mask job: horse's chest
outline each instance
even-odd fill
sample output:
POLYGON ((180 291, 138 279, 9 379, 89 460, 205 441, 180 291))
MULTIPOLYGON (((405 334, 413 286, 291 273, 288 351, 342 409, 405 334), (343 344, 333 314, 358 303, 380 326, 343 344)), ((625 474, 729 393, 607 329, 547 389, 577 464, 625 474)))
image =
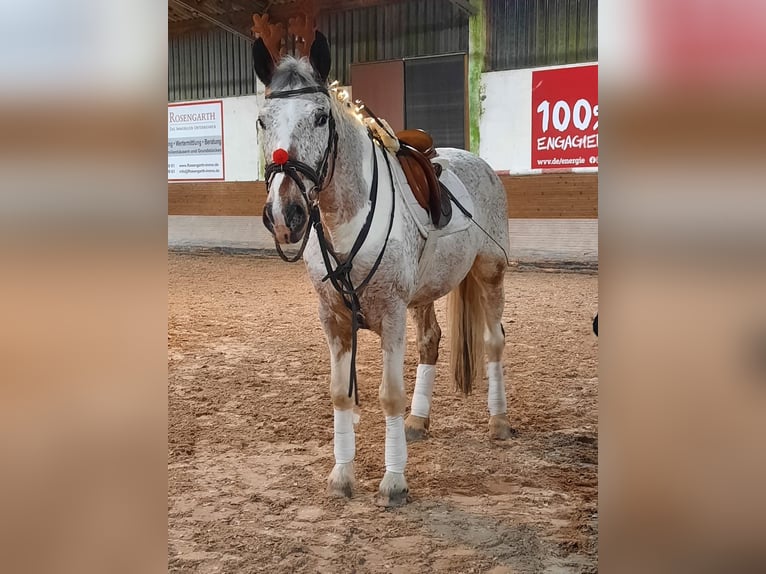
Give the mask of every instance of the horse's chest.
MULTIPOLYGON (((406 300, 405 287, 388 274, 376 272, 374 276, 364 288, 358 291, 358 298, 366 326, 374 332, 379 333, 382 321, 406 300)), ((314 288, 324 305, 328 306, 339 316, 347 316, 349 311, 342 295, 335 289, 330 280, 322 281, 326 273, 323 269, 316 268, 312 271, 310 267, 310 275, 314 288)), ((355 271, 352 275, 352 283, 357 286, 364 280, 364 276, 359 276, 355 271)))

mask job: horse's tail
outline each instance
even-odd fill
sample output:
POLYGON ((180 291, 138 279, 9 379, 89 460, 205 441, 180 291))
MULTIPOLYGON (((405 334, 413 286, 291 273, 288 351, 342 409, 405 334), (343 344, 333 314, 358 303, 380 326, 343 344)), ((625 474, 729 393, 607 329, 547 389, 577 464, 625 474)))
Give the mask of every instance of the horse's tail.
POLYGON ((483 374, 484 346, 484 329, 485 325, 484 312, 481 299, 481 289, 473 273, 469 273, 459 286, 448 295, 448 317, 451 343, 450 354, 450 366, 457 389, 461 391, 466 395, 470 394, 473 385, 483 374))

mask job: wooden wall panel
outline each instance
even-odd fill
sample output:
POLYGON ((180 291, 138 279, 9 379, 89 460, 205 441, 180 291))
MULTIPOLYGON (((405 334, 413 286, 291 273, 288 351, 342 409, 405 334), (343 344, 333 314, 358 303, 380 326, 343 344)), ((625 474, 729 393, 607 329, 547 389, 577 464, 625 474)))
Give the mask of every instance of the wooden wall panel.
POLYGON ((244 216, 261 216, 263 208, 267 197, 265 183, 261 181, 253 182, 204 182, 168 183, 168 215, 244 216))
MULTIPOLYGON (((501 175, 508 199, 508 217, 515 219, 596 219, 598 215, 598 174, 556 174, 528 175, 501 175)), ((168 215, 248 216, 261 216, 266 197, 265 183, 259 182, 216 182, 172 183, 168 185, 168 215)))
POLYGON ((517 176, 501 176, 507 194, 509 218, 529 219, 558 218, 576 219, 587 218, 598 219, 598 174, 583 174, 561 173, 559 174, 541 174, 517 176))

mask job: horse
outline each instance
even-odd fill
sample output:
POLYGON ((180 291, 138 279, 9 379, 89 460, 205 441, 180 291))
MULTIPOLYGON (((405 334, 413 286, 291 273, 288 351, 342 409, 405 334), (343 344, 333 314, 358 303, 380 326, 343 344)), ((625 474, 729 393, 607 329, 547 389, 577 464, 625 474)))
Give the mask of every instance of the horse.
POLYGON ((318 298, 318 312, 330 353, 330 394, 334 415, 334 466, 328 478, 329 495, 350 498, 354 491, 355 426, 358 421, 355 362, 357 329, 365 328, 379 335, 383 358, 379 400, 385 416, 385 472, 380 483, 377 503, 389 508, 411 500, 406 476, 407 443, 426 438, 430 427, 430 412, 441 334, 433 302, 448 295, 448 318, 451 337, 450 369, 457 388, 467 395, 483 375, 485 352, 488 383, 489 436, 501 441, 511 438, 502 362, 505 334, 501 321, 505 302, 504 276, 508 266, 508 236, 506 195, 502 183, 489 165, 479 157, 461 149, 437 148, 437 160, 443 162, 442 182, 447 181, 456 209, 448 226, 437 230, 413 198, 396 157, 360 118, 359 109, 329 85, 330 53, 326 39, 318 30, 308 57, 283 56, 276 62, 260 38, 253 45, 254 69, 267 91, 257 119, 258 136, 266 162, 267 197, 262 218, 283 258, 295 262, 301 255, 318 298), (404 378, 407 312, 416 323, 419 360, 410 413, 404 421, 407 402, 404 378), (287 244, 300 244, 298 255, 288 259, 280 247, 287 244))

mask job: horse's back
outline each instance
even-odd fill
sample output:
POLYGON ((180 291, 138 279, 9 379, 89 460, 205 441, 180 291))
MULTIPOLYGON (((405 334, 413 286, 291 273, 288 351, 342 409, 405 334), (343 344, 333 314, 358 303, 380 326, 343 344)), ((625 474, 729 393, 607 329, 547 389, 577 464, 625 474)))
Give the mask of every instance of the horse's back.
MULTIPOLYGON (((433 161, 446 160, 443 164, 464 186, 465 190, 459 189, 459 185, 450 190, 471 213, 474 220, 490 235, 491 240, 477 227, 467 222, 462 226, 460 220, 464 218, 457 207, 453 207, 453 221, 430 240, 435 242, 433 251, 426 249, 425 261, 421 260, 416 291, 410 303, 416 305, 435 300, 456 288, 473 267, 478 257, 495 268, 502 261, 504 266, 505 256, 497 247, 496 242, 507 251, 508 241, 508 228, 505 190, 498 176, 484 160, 464 150, 452 148, 437 148, 437 157, 433 161)), ((443 182, 448 182, 448 178, 443 178, 443 182)))
POLYGON ((436 148, 438 156, 448 161, 448 168, 461 180, 473 200, 475 213, 473 215, 477 222, 499 243, 506 247, 508 243, 507 202, 505 189, 499 177, 487 162, 473 153, 458 148, 436 148))

